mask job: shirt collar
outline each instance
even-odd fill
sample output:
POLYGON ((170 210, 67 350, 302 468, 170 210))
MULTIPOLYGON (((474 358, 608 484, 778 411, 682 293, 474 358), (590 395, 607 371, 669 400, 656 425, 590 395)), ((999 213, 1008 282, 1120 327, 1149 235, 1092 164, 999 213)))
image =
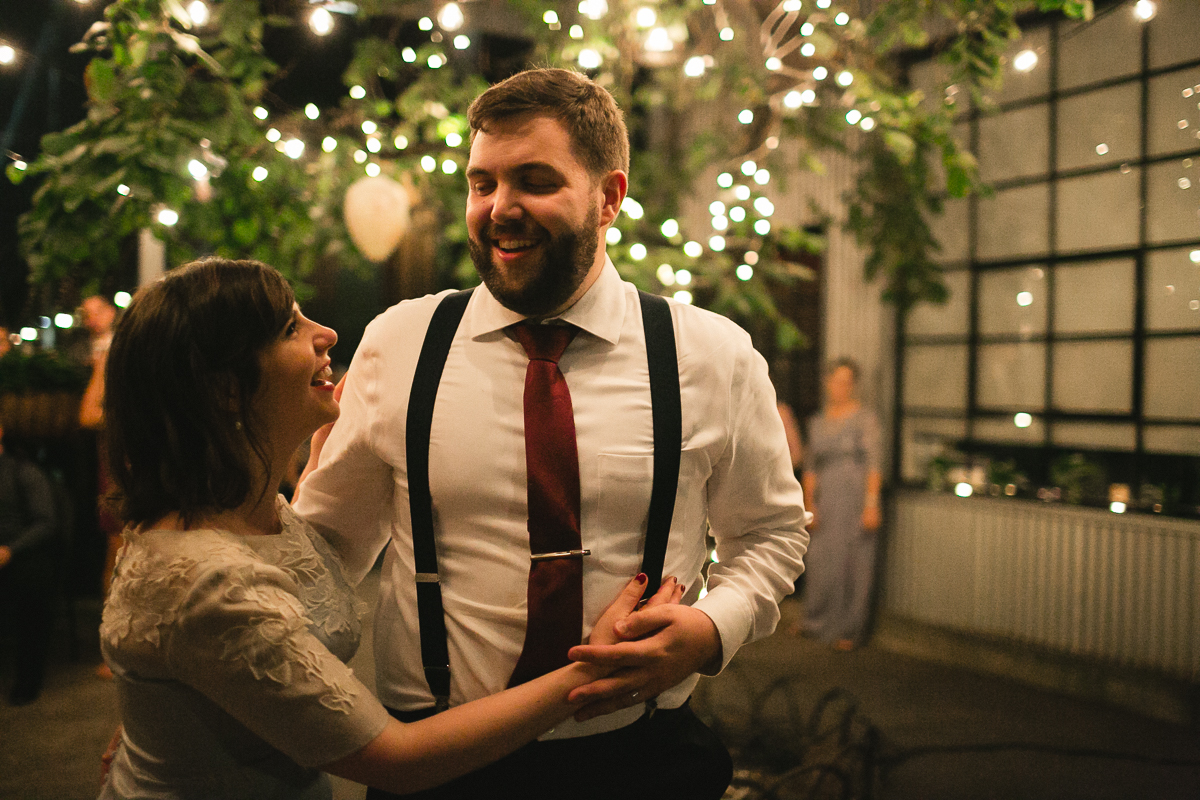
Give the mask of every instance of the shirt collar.
MULTIPOLYGON (((611 260, 606 255, 603 269, 595 282, 581 298, 557 318, 570 323, 612 345, 619 341, 626 308, 622 281, 611 260)), ((470 338, 477 338, 493 333, 523 320, 524 316, 501 305, 484 285, 476 287, 463 322, 470 338)))

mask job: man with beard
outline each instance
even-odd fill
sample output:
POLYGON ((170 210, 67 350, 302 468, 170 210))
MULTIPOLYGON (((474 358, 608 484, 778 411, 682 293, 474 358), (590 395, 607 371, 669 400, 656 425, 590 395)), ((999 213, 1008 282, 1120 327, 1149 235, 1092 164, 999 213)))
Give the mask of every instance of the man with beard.
POLYGON ((541 68, 518 74, 484 92, 472 105, 467 214, 471 255, 484 284, 468 294, 448 292, 398 304, 370 324, 346 377, 341 415, 300 494, 298 510, 350 555, 348 569, 360 579, 387 543, 375 629, 377 692, 396 717, 409 721, 502 689, 569 657, 619 667, 611 676, 579 689, 573 699, 585 703, 575 718, 502 761, 420 798, 658 798, 667 792, 691 800, 721 797, 731 777, 729 755, 685 703, 700 674, 719 673, 740 645, 771 633, 779 619, 778 601, 792 589, 808 542, 802 501, 765 364, 741 329, 722 317, 683 304, 648 301, 619 276, 602 245, 626 195, 630 145, 621 114, 609 93, 575 72, 541 68), (606 647, 585 645, 591 624, 625 582, 640 572, 675 577, 689 588, 681 604, 656 607, 618 626, 621 643, 606 647), (652 388, 663 345, 673 335, 670 377, 678 377, 677 395, 652 388), (662 564, 654 564, 648 530, 669 527, 662 564), (567 529, 574 543, 547 546, 538 538, 545 525, 567 529), (662 437, 656 417, 673 402, 680 416, 672 436, 662 437), (677 479, 660 520, 651 488, 677 479), (663 481, 654 464, 677 447, 678 464, 663 481), (710 529, 719 556, 701 590, 710 529), (542 352, 541 338, 559 339, 555 353, 542 352), (660 313, 666 330, 643 327, 660 313), (454 306, 460 319, 446 323, 443 313, 454 306))

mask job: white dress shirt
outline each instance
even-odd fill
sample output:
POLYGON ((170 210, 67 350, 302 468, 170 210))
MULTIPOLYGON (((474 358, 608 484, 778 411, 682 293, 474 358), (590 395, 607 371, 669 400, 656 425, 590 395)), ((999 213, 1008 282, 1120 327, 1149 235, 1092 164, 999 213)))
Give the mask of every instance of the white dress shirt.
MULTIPOLYGON (((706 612, 720 633, 724 666, 742 644, 772 633, 779 619, 778 601, 792 590, 807 546, 806 515, 765 363, 741 328, 712 312, 670 302, 679 358, 683 443, 679 482, 664 570, 690 588, 685 601, 706 612), (709 525, 720 560, 710 569, 706 596, 698 599, 709 525)), ((529 559, 523 405, 526 354, 504 329, 522 319, 480 286, 473 293, 449 351, 432 419, 429 475, 452 677, 452 706, 504 690, 524 643, 529 559)), ((400 303, 380 315, 367 328, 348 373, 339 420, 301 494, 297 510, 331 539, 357 580, 367 573, 381 547, 388 543, 375 626, 377 690, 385 705, 403 711, 433 704, 421 666, 405 451, 405 422, 412 378, 429 320, 443 294, 400 303)), ((608 262, 591 289, 560 317, 581 329, 559 362, 572 396, 579 457, 582 532, 584 606, 583 635, 640 567, 652 483, 653 437, 645 339, 637 290, 608 262)), ((583 723, 563 722, 547 738, 576 736, 616 729, 636 719, 644 710, 638 706, 583 723)), ((695 675, 658 697, 660 708, 678 707, 699 679, 695 675)))

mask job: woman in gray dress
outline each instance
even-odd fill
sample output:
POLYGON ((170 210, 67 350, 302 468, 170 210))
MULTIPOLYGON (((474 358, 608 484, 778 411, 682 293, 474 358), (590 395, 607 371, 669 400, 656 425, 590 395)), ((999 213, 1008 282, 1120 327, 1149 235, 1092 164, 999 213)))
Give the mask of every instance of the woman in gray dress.
POLYGON ((806 561, 805 630, 843 650, 850 650, 863 642, 873 580, 877 531, 881 522, 879 500, 881 483, 879 423, 874 413, 862 407, 857 395, 859 368, 853 360, 841 357, 827 369, 825 381, 826 403, 821 413, 811 418, 804 448, 803 484, 806 506, 814 517, 808 528, 811 538, 806 561))

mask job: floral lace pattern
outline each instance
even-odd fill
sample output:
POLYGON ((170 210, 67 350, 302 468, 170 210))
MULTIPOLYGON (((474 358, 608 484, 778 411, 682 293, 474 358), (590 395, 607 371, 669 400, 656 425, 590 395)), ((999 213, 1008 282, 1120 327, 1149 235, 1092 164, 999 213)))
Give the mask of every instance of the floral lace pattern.
POLYGON ((257 681, 268 681, 284 688, 303 684, 315 688, 315 699, 326 708, 349 715, 358 694, 354 683, 338 682, 327 676, 328 653, 347 661, 356 650, 361 631, 359 618, 366 606, 354 597, 339 560, 324 541, 280 499, 283 531, 277 536, 243 537, 216 531, 127 533, 99 632, 110 651, 128 650, 142 654, 141 662, 169 662, 171 650, 185 646, 202 649, 205 635, 211 635, 219 660, 234 671, 246 671, 257 681), (195 618, 213 614, 221 627, 207 632, 195 618), (188 625, 197 625, 204 635, 181 633, 188 625))

